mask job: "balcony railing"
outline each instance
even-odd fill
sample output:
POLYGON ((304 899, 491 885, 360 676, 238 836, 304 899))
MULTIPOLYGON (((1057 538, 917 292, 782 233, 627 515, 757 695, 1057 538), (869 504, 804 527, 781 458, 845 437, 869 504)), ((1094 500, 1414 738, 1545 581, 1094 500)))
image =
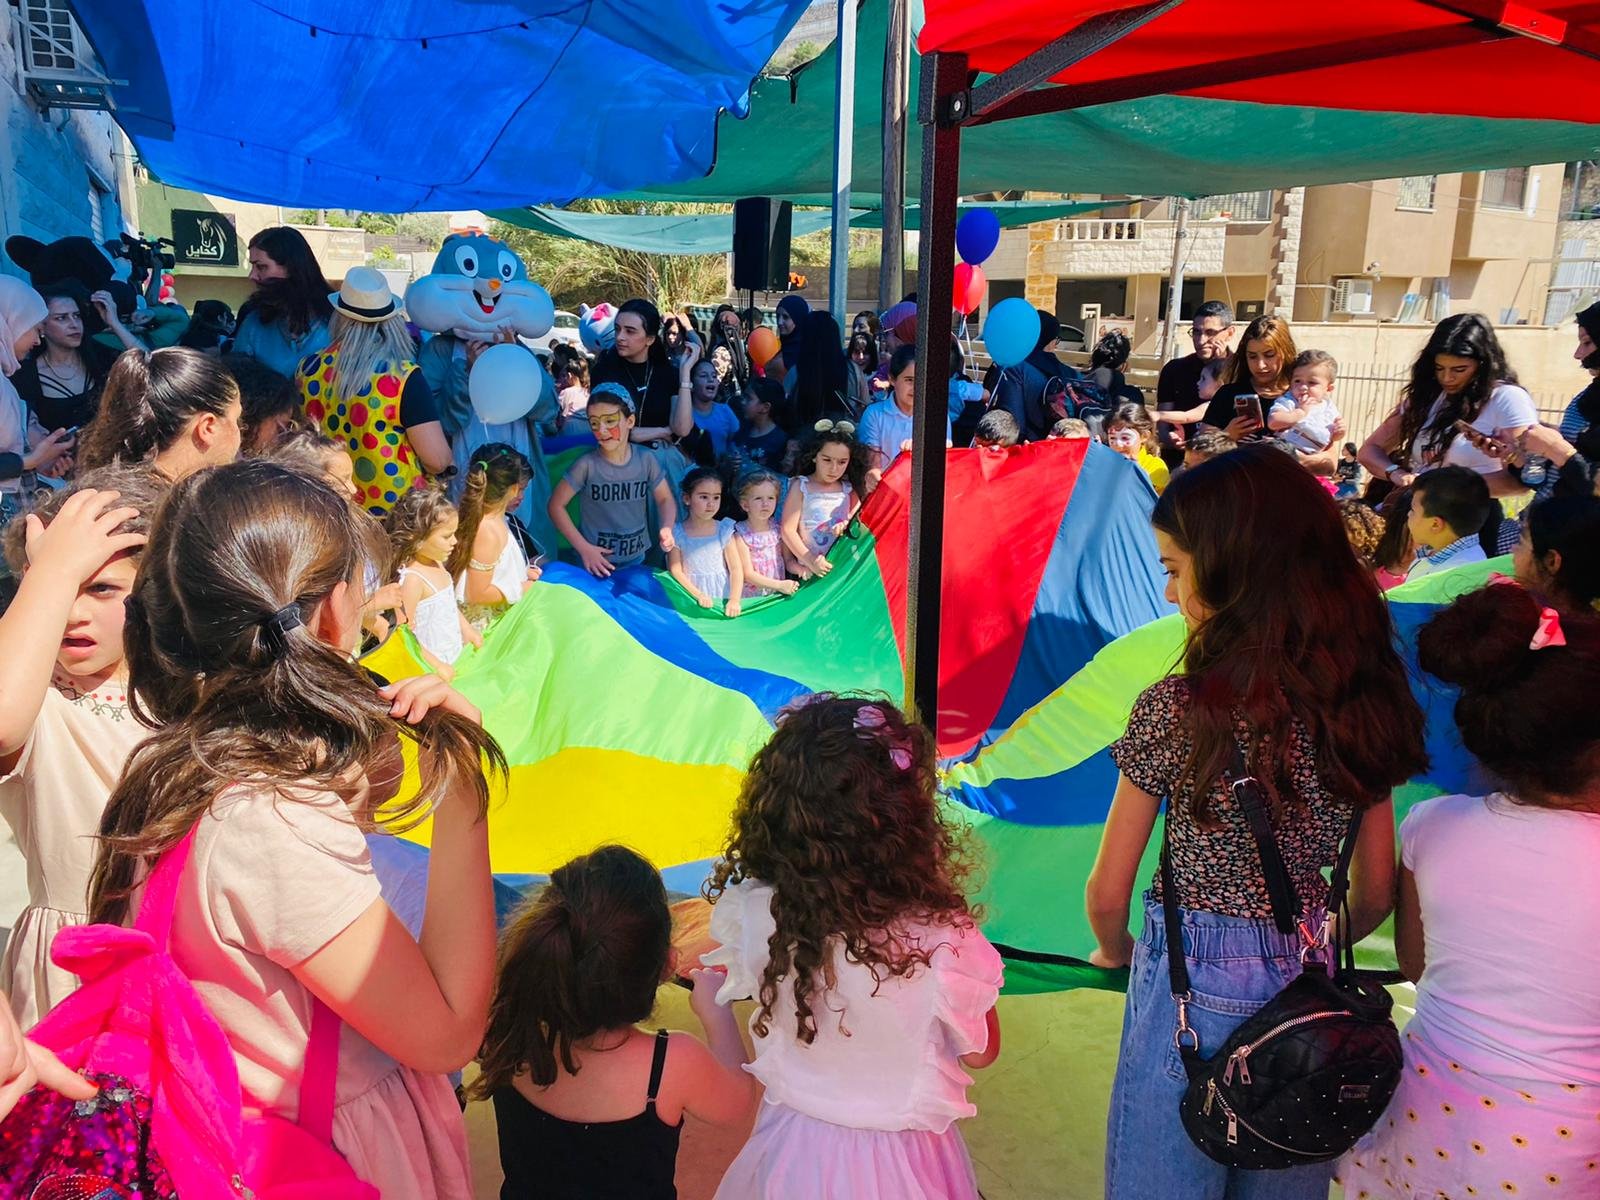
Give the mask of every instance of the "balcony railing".
POLYGON ((1193 215, 1200 220, 1209 220, 1224 217, 1235 221, 1261 223, 1271 220, 1273 193, 1269 190, 1230 193, 1200 198, 1194 202, 1193 215))
POLYGON ((1085 220, 1070 220, 1063 222, 1063 240, 1073 242, 1124 242, 1137 241, 1142 238, 1144 222, 1139 219, 1089 219, 1085 220))

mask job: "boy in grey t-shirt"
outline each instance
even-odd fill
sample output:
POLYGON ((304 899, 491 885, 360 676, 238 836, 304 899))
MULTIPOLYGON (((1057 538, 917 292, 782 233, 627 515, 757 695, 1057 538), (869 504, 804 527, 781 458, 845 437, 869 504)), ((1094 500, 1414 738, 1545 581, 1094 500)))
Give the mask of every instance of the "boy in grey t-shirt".
POLYGON ((648 502, 653 495, 661 524, 658 534, 663 552, 674 548, 672 529, 677 517, 677 506, 663 469, 653 454, 632 445, 629 438, 635 423, 632 400, 618 384, 602 384, 593 390, 587 405, 588 422, 598 448, 575 461, 555 488, 547 509, 551 522, 573 547, 586 570, 597 577, 606 578, 616 569, 641 563, 649 549, 648 502), (575 526, 566 509, 574 495, 579 498, 579 522, 575 526))

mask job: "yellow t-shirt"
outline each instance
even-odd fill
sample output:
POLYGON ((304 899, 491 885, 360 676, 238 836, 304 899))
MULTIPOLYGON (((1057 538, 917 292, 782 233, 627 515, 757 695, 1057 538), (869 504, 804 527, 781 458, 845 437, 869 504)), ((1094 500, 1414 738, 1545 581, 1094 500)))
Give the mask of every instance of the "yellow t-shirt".
POLYGON ((1158 456, 1150 453, 1147 449, 1141 448, 1138 460, 1140 467, 1145 471, 1158 495, 1162 493, 1170 478, 1170 471, 1164 461, 1158 456))

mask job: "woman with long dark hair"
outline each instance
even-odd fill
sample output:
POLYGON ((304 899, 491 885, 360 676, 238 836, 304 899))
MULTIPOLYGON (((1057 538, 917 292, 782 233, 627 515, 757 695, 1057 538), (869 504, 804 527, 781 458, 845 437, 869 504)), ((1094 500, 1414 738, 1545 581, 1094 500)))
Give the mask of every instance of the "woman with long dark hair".
POLYGON ((662 317, 654 303, 637 297, 620 305, 614 322, 615 346, 599 354, 591 374, 593 389, 607 382, 621 385, 632 399, 637 420, 630 439, 634 444, 677 443, 689 461, 712 462, 709 438, 701 436, 694 425, 692 399, 692 372, 701 355, 698 342, 687 342, 679 365, 674 369, 662 340, 662 317))
MULTIPOLYGON (((1160 877, 1145 896, 1142 937, 1129 933, 1130 901, 1163 801, 1168 805, 1165 830, 1191 985, 1185 1016, 1204 1056, 1214 1054, 1240 1024, 1300 972, 1304 937, 1278 932, 1257 846, 1229 782, 1247 772, 1264 790, 1276 843, 1304 909, 1306 930, 1321 930, 1329 889, 1325 878, 1356 811, 1363 813, 1355 847, 1347 935, 1359 940, 1388 913, 1395 870, 1392 790, 1426 766, 1422 714, 1411 693, 1387 609, 1369 572, 1358 563, 1332 497, 1290 457, 1266 445, 1243 447, 1176 474, 1153 510, 1156 548, 1169 577, 1167 593, 1188 626, 1182 669, 1142 693, 1112 754, 1121 772, 1086 895, 1087 917, 1099 944, 1090 961, 1107 968, 1131 966, 1126 1015, 1108 1125, 1107 1195, 1110 1199, 1239 1194, 1244 1176, 1209 1159, 1190 1141, 1178 1118, 1187 1079, 1174 1039, 1180 1016, 1169 982, 1160 877)), ((1332 1163, 1274 1172, 1270 1192, 1280 1200, 1326 1200, 1332 1163)))
POLYGON ((48 305, 48 315, 41 327, 41 346, 23 362, 12 382, 42 428, 52 431, 87 426, 98 412, 101 392, 119 353, 86 334, 85 317, 98 314, 107 329, 120 340, 123 349, 144 349, 130 331, 122 324, 110 294, 101 292, 91 296, 79 281, 66 278, 38 289, 48 305))
POLYGON ((793 371, 785 378, 786 390, 792 397, 801 429, 808 428, 823 417, 857 417, 862 409, 852 402, 849 364, 844 354, 841 331, 830 313, 819 309, 808 313, 801 328, 793 371))
POLYGON ((1489 453, 1489 442, 1510 445, 1539 418, 1532 397, 1518 384, 1489 320, 1477 313, 1455 315, 1439 323, 1414 363, 1397 407, 1363 444, 1357 458, 1375 476, 1406 486, 1423 472, 1443 465, 1465 466, 1485 476, 1493 496, 1525 491, 1524 484, 1506 472, 1501 458, 1489 453), (1462 431, 1461 423, 1471 427, 1472 433, 1462 431))
POLYGON ((281 226, 260 230, 249 241, 250 280, 257 288, 241 310, 231 352, 253 356, 284 376, 293 377, 304 358, 325 349, 331 343, 330 324, 333 314, 329 284, 304 236, 293 227, 281 226))

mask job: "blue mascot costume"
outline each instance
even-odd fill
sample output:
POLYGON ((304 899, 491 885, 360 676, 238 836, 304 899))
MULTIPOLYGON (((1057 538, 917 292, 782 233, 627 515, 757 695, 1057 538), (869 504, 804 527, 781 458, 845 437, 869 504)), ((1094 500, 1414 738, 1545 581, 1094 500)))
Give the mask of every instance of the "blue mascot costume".
POLYGON ((452 484, 452 498, 459 499, 473 450, 488 442, 505 442, 527 455, 534 472, 515 515, 543 550, 556 546, 558 537, 545 512, 552 488, 540 438, 557 433, 560 419, 555 382, 530 349, 521 372, 498 372, 493 396, 468 384, 474 362, 483 361, 488 344, 542 336, 553 326, 554 306, 545 288, 529 280, 525 264, 505 243, 481 234, 453 234, 443 242, 432 272, 409 285, 405 299, 408 316, 422 330, 432 334, 418 354, 418 364, 439 403, 441 421, 452 448, 457 473, 452 484))

